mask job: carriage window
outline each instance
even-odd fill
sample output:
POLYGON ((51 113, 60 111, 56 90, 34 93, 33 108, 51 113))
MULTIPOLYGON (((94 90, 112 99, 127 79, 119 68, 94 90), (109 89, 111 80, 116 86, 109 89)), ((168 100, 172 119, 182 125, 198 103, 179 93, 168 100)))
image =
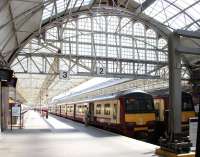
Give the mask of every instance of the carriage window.
POLYGON ((82 113, 83 109, 82 110, 82 106, 78 106, 78 112, 81 113, 82 113))
POLYGON ((96 114, 101 114, 101 104, 97 104, 96 109, 96 114))
POLYGON ((105 104, 104 111, 104 115, 110 115, 110 104, 105 104))
POLYGON ((85 113, 86 107, 84 106, 82 106, 82 113, 85 113))

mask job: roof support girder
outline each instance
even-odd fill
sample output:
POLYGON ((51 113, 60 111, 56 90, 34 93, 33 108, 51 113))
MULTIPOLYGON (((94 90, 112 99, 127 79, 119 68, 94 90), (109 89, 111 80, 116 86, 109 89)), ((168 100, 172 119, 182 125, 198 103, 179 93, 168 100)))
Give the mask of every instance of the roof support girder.
MULTIPOLYGON (((56 58, 63 62, 64 60, 66 63, 70 61, 74 64, 70 70, 71 75, 75 75, 86 76, 86 75, 91 76, 98 76, 96 72, 96 67, 92 67, 91 63, 93 61, 97 62, 102 61, 111 62, 109 63, 117 64, 120 66, 122 66, 122 63, 130 64, 136 68, 132 70, 134 71, 130 71, 130 73, 125 73, 122 71, 118 71, 114 72, 110 71, 111 66, 105 67, 107 72, 103 77, 115 77, 119 78, 119 77, 123 78, 126 77, 130 78, 138 76, 138 78, 141 76, 146 78, 150 77, 151 78, 158 78, 160 74, 155 72, 158 71, 163 67, 167 65, 167 62, 145 61, 147 60, 126 59, 119 59, 117 60, 114 58, 97 57, 97 58, 90 56, 84 56, 78 55, 72 56, 65 54, 66 55, 56 54, 45 54, 47 53, 40 54, 34 53, 30 54, 19 54, 18 56, 24 59, 19 59, 16 63, 12 65, 12 67, 15 71, 15 73, 23 73, 42 74, 46 74, 50 75, 52 74, 54 75, 59 73, 59 67, 57 72, 54 71, 50 73, 48 69, 45 69, 46 65, 44 64, 49 64, 48 62, 44 62, 52 58, 56 58), (35 67, 36 71, 32 71, 30 70, 28 65, 32 63, 28 63, 25 65, 23 65, 22 61, 25 62, 30 62, 31 60, 35 60, 36 58, 39 65, 44 65, 44 67, 39 67, 42 69, 38 70, 37 71, 37 67, 35 67), (148 67, 148 65, 155 65, 155 70, 151 69, 149 72, 149 70, 145 70, 145 72, 141 73, 138 68, 140 67, 135 67, 135 66, 140 63, 141 64, 142 63, 148 67), (83 70, 73 71, 75 66, 86 70, 83 70), (88 61, 89 64, 90 62, 90 66, 84 63, 86 62, 83 61, 88 61), (20 70, 19 72, 16 67, 18 67, 18 69, 20 65, 20 70), (21 67, 22 65, 23 67, 22 69, 21 67), (25 71, 21 70, 24 69, 25 71)), ((67 64, 63 68, 67 69, 66 70, 70 68, 67 64)), ((123 67, 119 67, 117 68, 119 69, 123 69, 123 67)))

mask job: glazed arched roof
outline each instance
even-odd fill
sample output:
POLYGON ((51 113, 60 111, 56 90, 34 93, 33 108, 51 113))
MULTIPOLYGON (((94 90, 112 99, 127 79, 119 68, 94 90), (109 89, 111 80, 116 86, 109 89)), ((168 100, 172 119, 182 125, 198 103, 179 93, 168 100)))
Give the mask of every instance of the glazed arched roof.
POLYGON ((33 33, 40 33, 41 28, 44 24, 48 23, 52 23, 59 18, 62 18, 70 12, 79 13, 80 15, 82 11, 89 10, 91 13, 94 8, 97 10, 101 7, 109 6, 116 9, 121 10, 127 10, 132 13, 139 18, 144 19, 150 23, 155 25, 155 20, 157 21, 156 25, 162 30, 166 28, 166 30, 181 29, 197 31, 199 30, 200 23, 199 14, 199 9, 200 4, 199 0, 137 0, 133 0, 126 2, 122 0, 117 1, 105 0, 98 1, 90 0, 10 0, 1 0, 0 5, 0 52, 4 57, 6 61, 12 61, 12 56, 23 46, 33 33))
MULTIPOLYGON (((175 29, 182 29, 186 30, 199 31, 200 21, 198 9, 200 5, 200 0, 128 0, 130 1, 120 0, 116 1, 110 0, 0 0, 0 49, 1 57, 10 65, 11 65, 17 54, 34 36, 39 38, 43 35, 43 31, 47 28, 53 27, 54 24, 70 18, 75 18, 83 13, 88 14, 96 14, 99 12, 110 15, 114 14, 118 16, 126 14, 137 20, 142 21, 167 38, 168 34, 175 29)), ((190 64, 198 61, 198 58, 190 55, 185 56, 190 64)), ((191 45, 191 41, 183 40, 184 43, 191 45)), ((39 79, 44 80, 46 76, 41 76, 39 79)), ((198 41, 195 43, 192 42, 193 46, 198 45, 198 41)), ((34 78, 38 80, 37 76, 31 76, 31 79, 34 78)), ((37 88, 40 88, 41 82, 39 83, 37 88)), ((84 80, 77 81, 82 83, 84 80)), ((25 79, 25 76, 21 77, 25 79)))

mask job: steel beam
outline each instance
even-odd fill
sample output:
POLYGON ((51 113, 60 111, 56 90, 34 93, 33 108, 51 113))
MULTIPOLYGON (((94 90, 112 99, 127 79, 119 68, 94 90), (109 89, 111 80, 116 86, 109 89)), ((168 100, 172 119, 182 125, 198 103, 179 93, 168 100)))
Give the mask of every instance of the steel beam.
POLYGON ((139 6, 136 10, 136 14, 137 12, 138 14, 143 12, 144 11, 152 4, 157 0, 146 0, 140 5, 139 6))
POLYGON ((2 82, 0 80, 0 135, 2 131, 2 82))
POLYGON ((196 55, 200 55, 200 48, 190 48, 179 45, 175 48, 176 50, 176 52, 178 52, 182 54, 196 55))
POLYGON ((200 32, 196 31, 192 31, 182 30, 179 29, 175 31, 175 35, 176 34, 180 36, 191 38, 193 38, 200 39, 200 32))
POLYGON ((2 117, 3 115, 2 119, 3 117, 2 124, 2 129, 5 130, 7 129, 8 125, 8 118, 10 117, 9 110, 9 103, 8 105, 9 101, 8 103, 9 95, 8 86, 4 86, 1 88, 2 92, 1 95, 2 93, 2 101, 1 99, 2 103, 2 117))
POLYGON ((167 62, 163 61, 153 61, 149 60, 135 59, 118 58, 117 59, 112 57, 108 57, 94 56, 77 55, 73 54, 66 54, 50 53, 19 53, 18 56, 31 57, 55 57, 69 59, 85 59, 92 60, 92 59, 108 61, 117 61, 115 60, 123 62, 140 63, 150 64, 161 65, 167 65, 167 62))

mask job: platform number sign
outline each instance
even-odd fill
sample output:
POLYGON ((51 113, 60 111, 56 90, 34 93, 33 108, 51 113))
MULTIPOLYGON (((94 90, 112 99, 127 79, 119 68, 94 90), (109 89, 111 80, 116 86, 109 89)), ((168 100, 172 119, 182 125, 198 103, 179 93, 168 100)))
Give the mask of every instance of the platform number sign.
POLYGON ((13 106, 12 109, 12 116, 16 116, 16 117, 20 116, 20 107, 16 106, 13 106))
POLYGON ((59 74, 59 78, 62 79, 69 79, 69 75, 68 71, 65 71, 61 70, 59 74))
POLYGON ((106 75, 106 68, 104 67, 97 67, 97 75, 106 75))

